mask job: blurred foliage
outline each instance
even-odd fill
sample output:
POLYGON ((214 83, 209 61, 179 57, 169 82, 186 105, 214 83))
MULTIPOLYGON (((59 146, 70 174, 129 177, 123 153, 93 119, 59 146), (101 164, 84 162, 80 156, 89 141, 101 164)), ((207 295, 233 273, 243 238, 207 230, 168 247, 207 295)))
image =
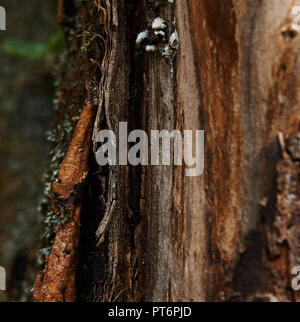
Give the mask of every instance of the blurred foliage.
POLYGON ((10 54, 16 57, 32 59, 32 60, 45 58, 48 54, 56 53, 62 50, 65 44, 64 35, 63 31, 60 31, 51 36, 51 38, 46 42, 35 43, 33 42, 27 42, 27 41, 10 38, 11 39, 5 39, 3 43, 3 49, 10 54))

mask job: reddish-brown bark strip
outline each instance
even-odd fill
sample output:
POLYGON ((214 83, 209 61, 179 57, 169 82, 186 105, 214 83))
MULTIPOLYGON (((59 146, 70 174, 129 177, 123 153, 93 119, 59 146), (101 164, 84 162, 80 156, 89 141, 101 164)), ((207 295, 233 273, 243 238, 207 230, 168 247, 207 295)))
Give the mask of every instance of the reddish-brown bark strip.
POLYGON ((83 187, 84 181, 88 173, 88 159, 91 151, 92 141, 92 133, 96 110, 93 105, 86 105, 83 109, 79 119, 69 148, 58 175, 59 183, 53 183, 51 191, 52 197, 52 205, 56 215, 62 218, 66 222, 59 225, 55 238, 51 253, 47 261, 47 266, 43 273, 39 274, 36 280, 34 291, 34 297, 36 301, 45 302, 55 302, 76 301, 76 287, 75 283, 78 258, 78 251, 80 232, 80 217, 82 200, 80 194, 83 187))
POLYGON ((52 203, 59 209, 60 204, 64 204, 76 201, 76 196, 80 191, 80 186, 84 181, 88 172, 88 160, 90 153, 90 146, 94 120, 95 118, 96 109, 92 104, 84 106, 76 127, 75 131, 66 156, 62 164, 58 177, 60 183, 52 183, 52 203))
MULTIPOLYGON (((278 132, 282 131, 286 138, 299 130, 300 119, 299 102, 299 32, 291 31, 291 11, 294 1, 279 2, 265 1, 242 2, 233 0, 193 1, 189 2, 178 0, 176 4, 180 47, 177 63, 177 126, 183 128, 200 128, 205 130, 206 140, 204 177, 197 179, 184 178, 180 169, 175 169, 173 230, 171 234, 175 247, 168 251, 168 258, 176 254, 183 274, 172 281, 172 299, 217 300, 253 300, 261 298, 268 300, 292 300, 289 282, 291 269, 287 260, 293 251, 282 242, 282 257, 270 260, 264 232, 273 225, 272 219, 276 214, 276 165, 280 159, 277 141, 278 132), (261 201, 268 199, 267 208, 261 207, 261 201), (272 272, 277 270, 281 273, 272 278, 272 272)), ((159 271, 166 270, 172 271, 165 266, 159 271)), ((291 204, 288 212, 294 211, 291 204)))
POLYGON ((41 302, 70 302, 76 300, 76 286, 75 284, 78 258, 78 252, 80 229, 80 216, 81 206, 70 206, 64 210, 70 211, 68 222, 58 228, 50 256, 46 261, 47 263, 47 267, 44 272, 38 274, 34 287, 34 300, 41 302))

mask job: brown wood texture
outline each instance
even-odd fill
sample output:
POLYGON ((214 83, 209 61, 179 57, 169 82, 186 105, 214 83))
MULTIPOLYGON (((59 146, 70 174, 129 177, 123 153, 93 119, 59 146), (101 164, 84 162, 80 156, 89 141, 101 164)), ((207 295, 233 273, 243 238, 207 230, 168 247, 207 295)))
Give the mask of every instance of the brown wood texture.
MULTIPOLYGON (((102 53, 98 108, 94 131, 94 153, 96 149, 95 138, 100 129, 111 129, 118 133, 118 122, 128 121, 129 129, 160 130, 205 130, 205 169, 202 177, 186 177, 184 166, 154 166, 144 167, 118 166, 99 169, 94 165, 95 171, 88 176, 89 195, 85 197, 81 214, 82 226, 77 277, 78 282, 77 297, 85 300, 98 301, 289 301, 298 300, 300 296, 291 290, 291 268, 299 263, 299 158, 293 156, 300 148, 295 134, 300 131, 299 81, 300 63, 300 33, 292 27, 292 7, 300 4, 292 0, 259 0, 249 1, 227 0, 177 0, 157 9, 150 8, 147 1, 101 0, 95 2, 100 20, 104 25, 102 53), (172 65, 158 53, 144 53, 135 46, 135 38, 158 15, 168 22, 167 34, 177 28, 181 45, 172 65), (107 227, 103 231, 103 217, 112 208, 107 227), (104 235, 100 244, 96 234, 99 224, 104 235)), ((76 14, 80 16, 84 11, 82 3, 76 14)))

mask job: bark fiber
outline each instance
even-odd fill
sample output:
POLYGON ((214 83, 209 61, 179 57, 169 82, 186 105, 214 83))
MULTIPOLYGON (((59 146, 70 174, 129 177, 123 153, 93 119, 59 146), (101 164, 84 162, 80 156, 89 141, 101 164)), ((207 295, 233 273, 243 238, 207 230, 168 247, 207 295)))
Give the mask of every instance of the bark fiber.
MULTIPOLYGON (((96 47, 80 55, 99 59, 100 68, 88 66, 81 72, 98 84, 95 91, 87 89, 90 98, 96 96, 98 109, 93 136, 95 153, 97 147, 95 139, 99 129, 110 129, 118 133, 118 122, 128 122, 129 129, 160 130, 205 130, 205 175, 198 177, 185 177, 185 167, 173 166, 132 167, 126 166, 98 168, 91 148, 90 172, 87 178, 86 193, 82 199, 81 226, 77 280, 77 299, 95 301, 299 301, 299 295, 291 289, 291 269, 299 264, 299 210, 300 196, 299 176, 300 84, 300 33, 292 28, 292 8, 300 3, 293 0, 190 0, 177 0, 156 9, 148 5, 150 1, 98 0, 86 15, 86 1, 65 1, 60 5, 60 21, 80 21, 100 35, 96 47), (168 21, 167 35, 177 28, 181 45, 172 65, 158 53, 145 53, 135 45, 136 35, 148 26, 157 15, 168 21)), ((70 51, 64 69, 72 61, 71 73, 83 58, 70 51)), ((64 27, 67 33, 71 27, 65 22, 64 27)))

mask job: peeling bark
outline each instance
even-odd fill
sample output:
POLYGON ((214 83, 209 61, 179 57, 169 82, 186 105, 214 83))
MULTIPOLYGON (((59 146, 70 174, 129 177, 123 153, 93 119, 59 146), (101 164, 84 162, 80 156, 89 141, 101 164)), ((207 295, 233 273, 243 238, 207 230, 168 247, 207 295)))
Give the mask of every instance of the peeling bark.
POLYGON ((62 164, 58 177, 60 183, 53 183, 51 189, 51 202, 55 215, 61 217, 64 222, 58 227, 51 253, 47 261, 47 267, 43 273, 38 277, 34 289, 34 298, 39 301, 53 302, 72 301, 76 300, 76 286, 75 284, 78 258, 78 252, 80 233, 80 217, 82 201, 82 191, 89 170, 88 165, 88 159, 92 142, 92 131, 95 118, 95 109, 93 105, 88 105, 84 107, 79 119, 67 154, 62 164))
MULTIPOLYGON (((93 159, 91 169, 87 177, 87 192, 83 200, 81 215, 82 222, 77 277, 77 299, 93 301, 294 301, 300 298, 290 287, 291 269, 299 262, 299 139, 295 138, 300 129, 299 84, 299 33, 292 28, 291 9, 298 1, 259 0, 242 2, 235 0, 180 0, 155 9, 145 1, 100 0, 93 3, 97 11, 91 11, 102 21, 99 35, 101 46, 87 55, 100 57, 100 70, 96 70, 98 89, 96 94, 88 90, 90 97, 97 96, 98 109, 94 130, 94 153, 97 148, 95 137, 100 129, 109 129, 118 134, 118 122, 128 122, 130 129, 205 130, 205 174, 200 177, 185 177, 185 167, 172 166, 138 167, 124 166, 99 168, 93 159), (135 46, 136 34, 147 27, 156 16, 161 16, 168 22, 167 35, 177 28, 180 40, 180 47, 173 65, 158 53, 145 53, 135 46), (282 133, 287 147, 278 145, 278 133, 282 133)), ((88 18, 84 15, 86 3, 82 2, 74 16, 88 18)), ((75 59, 73 51, 68 58, 75 59)))

